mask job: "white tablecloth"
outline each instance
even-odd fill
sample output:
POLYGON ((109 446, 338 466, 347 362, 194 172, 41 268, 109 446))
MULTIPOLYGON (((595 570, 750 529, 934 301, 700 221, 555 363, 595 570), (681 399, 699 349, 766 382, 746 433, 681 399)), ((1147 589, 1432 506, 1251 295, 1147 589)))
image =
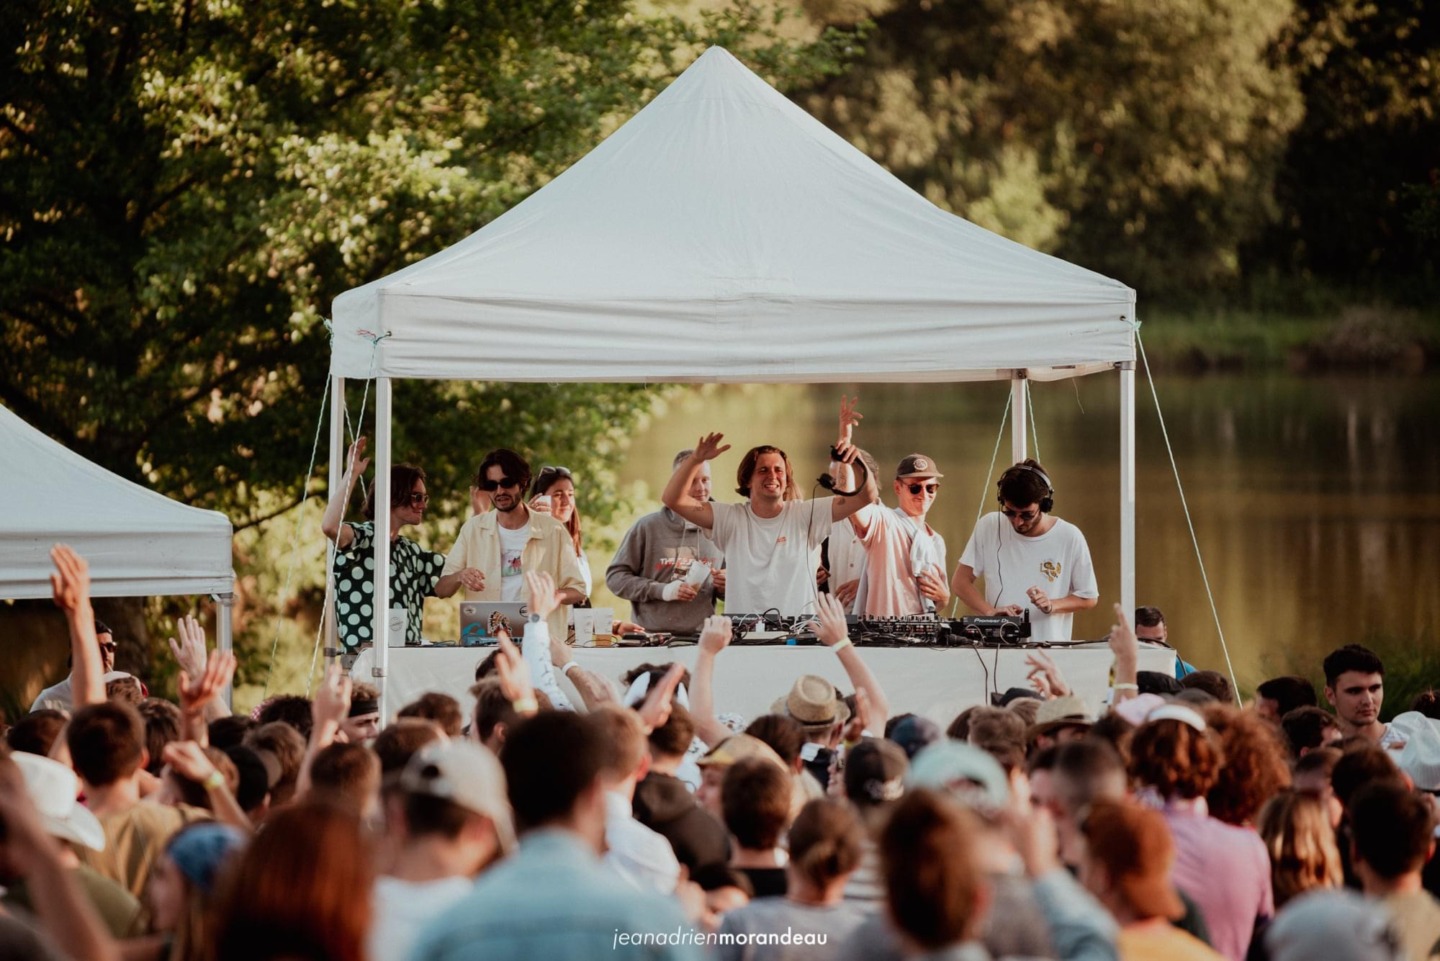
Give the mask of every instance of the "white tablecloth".
MULTIPOLYGON (((989 692, 1028 686, 1025 650, 1010 648, 860 648, 860 654, 885 690, 892 714, 911 712, 929 717, 944 727, 967 706, 987 703, 989 692)), ((772 703, 786 694, 795 678, 802 674, 822 675, 848 694, 853 688, 836 656, 823 646, 740 646, 728 648, 718 657, 715 673, 716 711, 738 713, 748 721, 771 710, 772 703)), ((441 691, 459 699, 468 717, 474 702, 468 693, 476 667, 491 648, 412 647, 390 649, 386 710, 390 715, 428 691, 441 691)), ((1106 644, 1099 643, 1046 649, 1076 692, 1098 711, 1106 698, 1112 656, 1106 644)), ((575 648, 574 657, 581 665, 617 683, 620 675, 637 664, 678 661, 692 668, 698 648, 692 645, 670 648, 575 648)), ((1141 645, 1140 669, 1174 674, 1174 653, 1170 649, 1141 645)), ((372 675, 374 650, 367 650, 357 659, 351 674, 358 680, 382 683, 372 675)))

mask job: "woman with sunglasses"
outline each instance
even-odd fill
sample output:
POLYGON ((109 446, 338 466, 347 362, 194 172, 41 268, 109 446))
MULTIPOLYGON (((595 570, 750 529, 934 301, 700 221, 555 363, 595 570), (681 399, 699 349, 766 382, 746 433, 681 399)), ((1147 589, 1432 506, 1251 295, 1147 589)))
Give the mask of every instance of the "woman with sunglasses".
MULTIPOLYGON (((337 546, 334 562, 336 622, 345 655, 353 655, 373 641, 374 616, 361 610, 369 605, 371 595, 366 586, 373 580, 375 493, 373 485, 367 494, 364 506, 365 522, 357 523, 342 520, 356 479, 371 463, 364 455, 367 439, 361 436, 350 448, 345 475, 329 501, 321 523, 323 533, 337 546)), ((390 534, 391 542, 390 605, 406 611, 405 644, 420 645, 425 597, 448 597, 475 576, 468 569, 442 578, 446 555, 427 550, 399 533, 402 528, 421 523, 429 500, 423 468, 399 463, 391 468, 390 501, 390 534)))

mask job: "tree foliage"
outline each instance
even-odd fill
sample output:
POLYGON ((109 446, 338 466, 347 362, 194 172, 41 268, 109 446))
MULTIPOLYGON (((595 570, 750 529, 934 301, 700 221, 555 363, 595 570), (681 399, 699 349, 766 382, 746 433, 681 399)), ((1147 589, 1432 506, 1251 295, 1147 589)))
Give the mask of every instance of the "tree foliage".
POLYGON ((1288 134, 1300 118, 1298 94, 1289 72, 1270 63, 1269 50, 1287 20, 1287 0, 1181 0, 1159 4, 1130 0, 989 0, 951 4, 898 0, 876 11, 876 29, 856 67, 818 87, 806 103, 907 182, 939 204, 1000 233, 1109 274, 1147 291, 1192 289, 1236 276, 1239 246, 1276 216, 1270 187, 1288 134))
MULTIPOLYGON (((427 255, 469 234, 551 179, 639 107, 718 34, 761 71, 786 83, 836 70, 847 40, 834 31, 804 44, 785 39, 753 6, 730 6, 696 25, 636 14, 630 1, 365 0, 359 3, 211 0, 17 0, 0 6, 0 326, 0 400, 43 431, 113 470, 188 502, 224 509, 242 526, 297 501, 329 362, 324 316, 334 295, 427 255)), ((466 454, 492 439, 602 466, 596 456, 622 434, 645 404, 635 388, 578 388, 541 404, 546 389, 499 390, 483 385, 418 384, 405 388, 397 419, 442 474, 462 474, 466 454), (556 428, 562 422, 583 423, 589 436, 556 428)), ((566 344, 535 345, 562 354, 566 344)))
POLYGON ((1382 280, 1433 273, 1440 174, 1440 14, 1432 0, 1301 0, 1278 48, 1279 57, 1297 75, 1306 106, 1304 121, 1292 136, 1278 190, 1288 215, 1264 241, 1270 249, 1269 263, 1344 280, 1382 280))

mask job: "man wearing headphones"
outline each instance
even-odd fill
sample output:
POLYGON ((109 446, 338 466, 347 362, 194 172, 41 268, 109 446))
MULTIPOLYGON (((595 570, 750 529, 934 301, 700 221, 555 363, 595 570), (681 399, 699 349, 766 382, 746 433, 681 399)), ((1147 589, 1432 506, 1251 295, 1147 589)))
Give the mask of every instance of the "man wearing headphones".
POLYGON ((1094 607, 1098 599, 1098 588, 1086 539, 1076 526, 1052 515, 1054 488, 1042 466, 1032 458, 1006 469, 998 483, 999 511, 980 518, 950 581, 953 594, 979 615, 1007 614, 1017 616, 1030 609, 1033 641, 1070 641, 1073 612, 1094 607), (979 576, 985 579, 983 593, 977 582, 979 576))

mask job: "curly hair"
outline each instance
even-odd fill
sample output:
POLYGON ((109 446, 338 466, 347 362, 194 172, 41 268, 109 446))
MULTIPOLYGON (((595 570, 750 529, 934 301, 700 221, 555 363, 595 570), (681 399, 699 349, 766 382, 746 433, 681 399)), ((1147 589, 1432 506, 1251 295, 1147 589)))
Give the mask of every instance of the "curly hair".
POLYGON ((1242 711, 1230 705, 1217 704, 1204 707, 1203 713, 1207 723, 1220 737, 1225 760, 1217 780, 1207 793, 1210 815, 1222 821, 1239 826, 1251 824, 1266 801, 1292 783, 1286 747, 1272 725, 1252 711, 1242 711))
POLYGON ((1210 731, 1198 731, 1182 721, 1166 719, 1146 723, 1136 730, 1131 740, 1129 772, 1132 779, 1139 784, 1153 788, 1164 798, 1191 799, 1205 795, 1215 783, 1224 760, 1223 749, 1218 738, 1210 731))

